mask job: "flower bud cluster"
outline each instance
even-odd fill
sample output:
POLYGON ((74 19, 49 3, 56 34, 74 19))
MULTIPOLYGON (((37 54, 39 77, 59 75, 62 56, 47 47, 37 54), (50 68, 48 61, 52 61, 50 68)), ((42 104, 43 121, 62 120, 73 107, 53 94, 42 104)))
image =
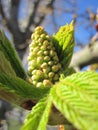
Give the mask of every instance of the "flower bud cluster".
POLYGON ((29 44, 30 52, 28 58, 28 72, 31 79, 32 84, 36 85, 36 87, 39 87, 50 86, 59 80, 60 73, 61 67, 61 63, 60 65, 59 60, 56 52, 52 42, 51 43, 51 39, 49 35, 45 32, 43 27, 39 26, 40 27, 35 28, 34 32, 31 37, 32 41, 30 45, 29 44))

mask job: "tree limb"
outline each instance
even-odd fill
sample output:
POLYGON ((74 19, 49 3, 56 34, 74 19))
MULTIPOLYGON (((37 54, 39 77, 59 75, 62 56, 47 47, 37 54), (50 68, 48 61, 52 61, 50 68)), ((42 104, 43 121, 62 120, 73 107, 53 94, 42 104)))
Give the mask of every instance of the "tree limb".
POLYGON ((6 19, 5 14, 3 9, 1 0, 0 1, 0 12, 2 16, 3 19, 6 19))
MULTIPOLYGON (((38 12, 37 13, 39 6, 39 5, 41 1, 40 0, 36 0, 33 4, 34 4, 34 6, 32 10, 31 14, 29 18, 29 22, 27 26, 26 31, 27 34, 31 34, 30 27, 32 25, 36 26, 35 27, 41 24, 44 19, 46 15, 46 12, 43 13, 38 16, 38 21, 35 21, 36 15, 38 12)), ((48 8, 52 7, 54 2, 56 1, 54 0, 48 0, 46 5, 45 6, 46 11, 47 9, 48 8)))
POLYGON ((10 17, 7 21, 7 26, 8 28, 15 38, 16 40, 16 37, 19 38, 19 36, 23 35, 22 34, 19 28, 18 23, 18 14, 19 8, 20 0, 14 1, 16 0, 11 0, 11 4, 10 13, 10 17), (17 34, 17 35, 16 36, 16 34, 17 34))
POLYGON ((33 2, 34 6, 32 10, 31 14, 29 18, 29 22, 26 29, 26 32, 28 32, 31 25, 32 24, 34 24, 34 20, 37 10, 38 6, 40 2, 40 0, 36 0, 33 2))
POLYGON ((98 41, 96 41, 93 45, 89 46, 91 45, 88 45, 83 49, 77 52, 73 55, 72 60, 70 66, 73 67, 77 67, 81 69, 86 66, 91 64, 98 63, 98 41))

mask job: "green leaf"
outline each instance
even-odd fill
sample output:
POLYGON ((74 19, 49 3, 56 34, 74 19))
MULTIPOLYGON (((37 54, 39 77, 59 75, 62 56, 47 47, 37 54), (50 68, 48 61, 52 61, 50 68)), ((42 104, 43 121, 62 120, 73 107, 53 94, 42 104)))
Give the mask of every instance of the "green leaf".
POLYGON ((53 35, 52 40, 56 49, 58 57, 59 57, 60 61, 60 64, 61 62, 63 68, 67 68, 69 64, 73 53, 74 43, 74 30, 73 23, 69 24, 68 26, 68 24, 64 26, 60 27, 59 31, 55 34, 53 35))
POLYGON ((48 121, 49 114, 51 109, 52 103, 51 97, 45 97, 39 101, 35 107, 33 107, 32 111, 30 113, 27 118, 25 123, 22 129, 23 130, 46 130, 46 126, 48 121))
POLYGON ((73 69, 75 68, 69 67, 71 68, 68 68, 64 71, 62 72, 60 76, 60 80, 61 80, 68 76, 74 74, 72 73, 76 73, 77 72, 73 69))
POLYGON ((17 76, 18 76, 24 79, 26 78, 26 74, 24 70, 19 57, 16 51, 12 45, 12 44, 8 39, 4 33, 5 32, 1 32, 0 30, 0 51, 2 51, 6 58, 10 63, 14 70, 17 76))
POLYGON ((9 61, 5 58, 4 54, 0 51, 0 71, 5 73, 8 74, 13 75, 11 76, 16 76, 16 75, 9 61))
POLYGON ((65 117, 66 118, 78 129, 85 130, 97 130, 98 128, 98 74, 93 72, 84 72, 80 73, 77 73, 70 76, 65 79, 62 80, 51 89, 51 95, 53 99, 53 102, 55 106, 65 117))
MULTIPOLYGON (((27 98, 30 99, 35 100, 39 100, 43 97, 48 93, 50 88, 48 87, 41 88, 37 88, 33 85, 32 85, 29 83, 18 77, 14 77, 3 73, 0 73, 0 83, 4 85, 3 88, 3 89, 7 89, 8 92, 14 92, 18 95, 27 99, 27 98)), ((2 86, 0 86, 0 89, 2 89, 2 86)))
POLYGON ((16 105, 20 106, 29 99, 27 98, 25 98, 15 93, 15 91, 9 88, 5 85, 1 83, 0 84, 0 98, 7 101, 8 102, 12 104, 16 104, 16 105))

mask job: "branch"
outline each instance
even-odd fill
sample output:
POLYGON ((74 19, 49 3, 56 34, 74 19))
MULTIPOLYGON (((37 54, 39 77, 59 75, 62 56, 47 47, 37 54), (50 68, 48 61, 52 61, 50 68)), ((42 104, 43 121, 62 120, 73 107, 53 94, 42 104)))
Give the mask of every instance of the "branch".
POLYGON ((11 0, 11 4, 10 13, 10 17, 7 21, 7 24, 8 28, 13 35, 14 33, 14 36, 17 36, 19 39, 19 36, 21 32, 18 25, 18 12, 19 8, 20 0, 14 1, 16 0, 11 0), (17 34, 18 35, 16 35, 16 34, 17 34))
POLYGON ((2 16, 3 19, 5 19, 7 26, 11 33, 15 34, 16 33, 18 35, 20 32, 18 25, 18 19, 17 21, 18 17, 18 9, 20 1, 20 0, 15 1, 17 0, 11 0, 11 4, 10 13, 10 18, 8 18, 10 19, 6 18, 6 15, 3 8, 2 1, 0 0, 0 12, 2 16), (15 32, 17 31, 17 33, 15 32))
POLYGON ((70 66, 72 67, 76 67, 77 69, 77 67, 81 69, 82 68, 86 66, 91 64, 98 63, 98 41, 96 41, 93 45, 89 46, 91 45, 88 45, 83 49, 82 50, 77 52, 73 55, 72 60, 70 66))
POLYGON ((45 8, 44 6, 45 10, 42 14, 42 11, 38 17, 38 19, 36 22, 35 19, 37 15, 36 15, 38 12, 39 5, 41 1, 40 0, 36 0, 33 4, 34 4, 34 6, 31 14, 29 20, 29 22, 26 29, 27 34, 31 34, 30 30, 29 30, 31 25, 34 25, 35 27, 41 24, 43 21, 47 13, 45 12, 48 8, 52 8, 53 4, 55 1, 56 0, 48 0, 46 4, 45 6, 44 4, 45 8))
POLYGON ((3 19, 6 19, 5 14, 3 9, 1 0, 0 1, 0 12, 2 16, 3 19))
POLYGON ((20 28, 19 27, 18 20, 18 16, 19 10, 20 0, 11 0, 10 16, 10 17, 11 18, 7 19, 7 26, 9 30, 12 34, 16 50, 17 50, 21 58, 22 58, 22 57, 27 46, 26 41, 27 37, 26 37, 25 33, 21 32, 20 28))
POLYGON ((33 2, 34 6, 32 10, 31 14, 29 18, 29 22, 26 29, 26 32, 28 32, 31 25, 34 24, 34 20, 37 10, 38 6, 40 2, 40 0, 37 0, 33 2))
POLYGON ((47 2, 47 7, 52 7, 54 2, 56 1, 54 0, 49 0, 48 4, 47 2))

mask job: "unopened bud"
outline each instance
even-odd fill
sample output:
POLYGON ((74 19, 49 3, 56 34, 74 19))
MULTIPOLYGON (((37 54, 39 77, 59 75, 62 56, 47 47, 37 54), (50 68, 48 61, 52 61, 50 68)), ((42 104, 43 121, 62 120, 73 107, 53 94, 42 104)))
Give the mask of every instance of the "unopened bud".
POLYGON ((50 80, 44 79, 43 84, 45 86, 51 86, 52 84, 52 82, 50 80))
POLYGON ((36 87, 43 87, 43 83, 42 82, 38 82, 36 85, 36 87))
POLYGON ((52 67, 52 71, 55 72, 56 72, 60 69, 59 68, 57 65, 53 65, 52 67))
POLYGON ((57 81, 59 80, 60 73, 61 67, 61 65, 60 65, 58 57, 50 37, 44 30, 43 27, 40 26, 38 27, 34 30, 34 32, 31 36, 32 41, 30 45, 29 44, 30 52, 28 58, 28 71, 30 78, 32 82, 32 84, 36 85, 36 87, 40 87, 51 86, 57 81))
POLYGON ((48 78, 53 78, 55 74, 54 72, 49 72, 48 76, 50 77, 48 78))

